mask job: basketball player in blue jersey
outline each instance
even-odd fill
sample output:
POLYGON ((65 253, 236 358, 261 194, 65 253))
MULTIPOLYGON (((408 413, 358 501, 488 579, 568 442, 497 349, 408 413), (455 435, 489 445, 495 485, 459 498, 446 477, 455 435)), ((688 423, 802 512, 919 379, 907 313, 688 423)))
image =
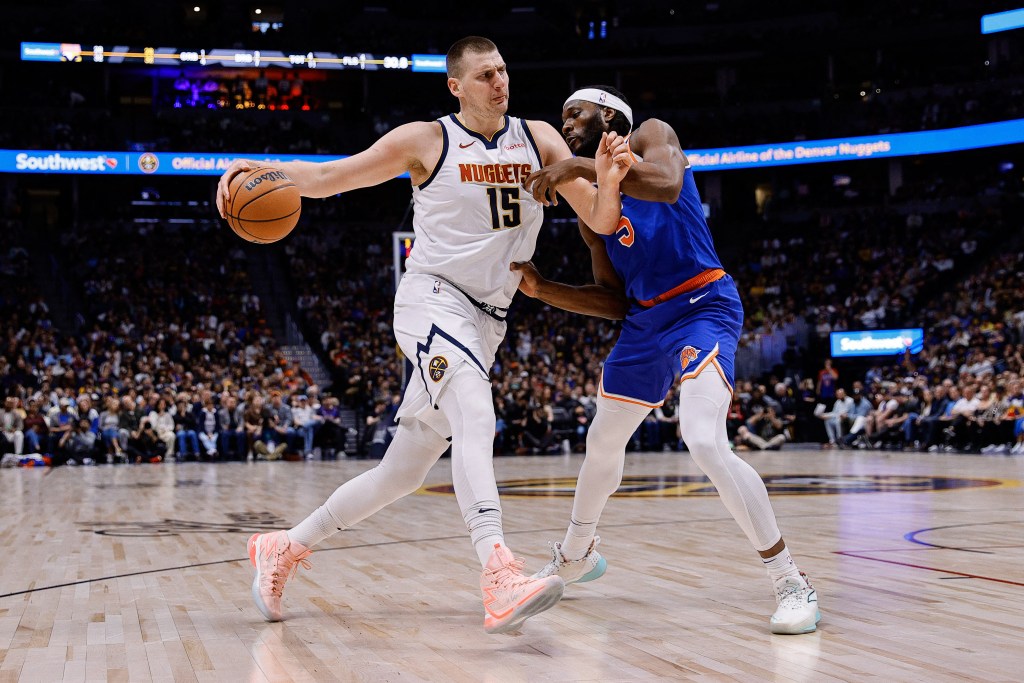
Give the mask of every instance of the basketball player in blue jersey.
MULTIPOLYGON (((396 296, 394 330, 401 349, 415 366, 400 409, 398 431, 379 465, 340 486, 325 503, 292 529, 251 536, 247 549, 256 571, 252 589, 254 601, 267 620, 280 620, 282 587, 318 542, 357 523, 392 502, 418 489, 430 469, 451 444, 454 490, 483 570, 480 581, 488 633, 513 631, 528 617, 556 604, 565 586, 560 576, 534 578, 522 574, 523 563, 506 547, 492 457, 495 418, 488 374, 506 330, 505 315, 521 278, 507 264, 531 258, 543 217, 543 205, 521 189, 521 181, 534 169, 572 157, 566 143, 550 124, 508 117, 509 77, 496 45, 484 38, 471 37, 456 42, 447 54, 448 89, 460 102, 460 111, 435 121, 409 123, 392 130, 366 150, 350 157, 323 163, 293 162, 278 164, 306 197, 323 197, 374 185, 408 172, 413 186, 415 245, 396 296)), ((597 188, 583 178, 562 184, 557 191, 596 229, 612 231, 620 218, 619 182, 631 163, 627 144, 615 134, 604 135, 596 163, 597 188)), ((220 180, 217 205, 223 217, 231 177, 258 167, 253 161, 236 160, 220 180)))
POLYGON ((593 157, 604 135, 613 130, 628 139, 634 163, 621 183, 623 217, 612 229, 591 226, 580 216, 580 230, 591 252, 595 285, 576 287, 544 280, 530 262, 511 265, 513 270, 524 274, 520 290, 553 306, 575 312, 623 320, 620 336, 604 365, 595 418, 588 433, 585 460, 580 472, 569 528, 563 542, 553 544, 553 560, 535 577, 560 576, 568 583, 593 580, 605 572, 606 562, 597 551, 596 525, 608 498, 620 485, 627 442, 652 408, 661 404, 671 383, 678 376, 680 432, 695 462, 714 484, 724 503, 761 556, 774 585, 778 607, 770 621, 771 632, 793 634, 815 631, 819 615, 816 592, 794 563, 780 534, 764 483, 752 467, 732 453, 726 434, 726 417, 734 384, 734 358, 744 316, 737 288, 718 260, 690 167, 671 126, 651 118, 632 132, 632 111, 621 93, 611 87, 595 86, 578 90, 564 104, 562 133, 576 157, 551 164, 531 174, 524 184, 540 202, 556 203, 555 188, 580 179, 596 180, 593 157))

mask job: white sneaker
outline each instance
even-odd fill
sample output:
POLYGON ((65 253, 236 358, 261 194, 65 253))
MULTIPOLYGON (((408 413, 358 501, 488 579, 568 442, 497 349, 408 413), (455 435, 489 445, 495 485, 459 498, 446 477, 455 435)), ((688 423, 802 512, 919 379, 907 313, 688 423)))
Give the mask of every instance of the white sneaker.
POLYGON ((816 592, 804 573, 800 572, 799 576, 786 576, 776 581, 774 585, 778 606, 770 621, 771 632, 778 634, 801 634, 816 631, 816 625, 821 617, 816 592))
POLYGON ((557 542, 550 544, 553 559, 538 572, 532 578, 543 578, 555 575, 560 576, 566 585, 574 583, 588 582, 601 577, 606 572, 607 562, 595 549, 600 542, 600 537, 595 537, 583 558, 576 560, 567 560, 561 552, 561 544, 557 542))

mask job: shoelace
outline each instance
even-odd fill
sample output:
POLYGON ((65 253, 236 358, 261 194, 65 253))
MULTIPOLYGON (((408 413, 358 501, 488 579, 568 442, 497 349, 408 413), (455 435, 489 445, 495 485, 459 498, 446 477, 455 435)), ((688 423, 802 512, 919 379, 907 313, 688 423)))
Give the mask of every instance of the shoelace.
POLYGON ((549 542, 548 544, 553 556, 553 559, 556 564, 560 566, 568 564, 569 562, 561 552, 561 545, 556 542, 549 542))
MULTIPOLYGON (((798 585, 799 583, 787 581, 781 592, 777 592, 777 601, 780 606, 784 605, 789 606, 795 603, 800 606, 802 602, 799 598, 800 594, 805 590, 805 586, 798 585)), ((806 589, 812 589, 811 585, 804 575, 800 573, 806 584, 806 589)))
POLYGON ((502 588, 509 589, 531 582, 531 577, 522 575, 522 570, 525 565, 525 560, 521 558, 515 558, 497 569, 492 570, 488 570, 489 577, 492 577, 492 581, 502 588))
POLYGON ((272 595, 280 597, 282 594, 284 585, 286 581, 294 576, 300 565, 307 570, 311 569, 311 563, 305 559, 294 558, 294 556, 288 557, 289 548, 279 549, 274 551, 275 556, 274 569, 266 577, 269 581, 272 595))

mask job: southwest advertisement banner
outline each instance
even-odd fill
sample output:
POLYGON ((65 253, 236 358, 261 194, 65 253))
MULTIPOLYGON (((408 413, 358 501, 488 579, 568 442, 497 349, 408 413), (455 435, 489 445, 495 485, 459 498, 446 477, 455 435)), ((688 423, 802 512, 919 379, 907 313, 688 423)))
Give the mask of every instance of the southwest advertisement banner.
POLYGON ((269 156, 234 154, 207 154, 164 152, 90 152, 23 150, 0 150, 0 172, 31 173, 62 173, 96 175, 201 175, 220 176, 235 158, 245 158, 268 164, 297 160, 320 162, 341 157, 318 155, 279 155, 269 156))
MULTIPOLYGON (((893 157, 960 151, 979 148, 1024 143, 1024 119, 932 131, 712 149, 688 150, 687 154, 694 171, 719 171, 735 169, 893 157)), ((105 152, 25 150, 0 150, 0 173, 64 173, 91 174, 220 175, 235 158, 244 157, 267 163, 294 160, 323 161, 342 158, 347 155, 293 155, 257 156, 242 154, 213 154, 170 152, 105 152)))
POLYGON ((855 160, 960 151, 979 148, 1024 143, 1024 119, 1007 121, 940 130, 775 144, 755 145, 729 148, 687 150, 687 154, 694 171, 706 171, 855 160))
POLYGON ((892 356, 909 351, 915 354, 923 351, 924 333, 922 328, 834 332, 830 333, 831 353, 833 358, 860 356, 892 356))

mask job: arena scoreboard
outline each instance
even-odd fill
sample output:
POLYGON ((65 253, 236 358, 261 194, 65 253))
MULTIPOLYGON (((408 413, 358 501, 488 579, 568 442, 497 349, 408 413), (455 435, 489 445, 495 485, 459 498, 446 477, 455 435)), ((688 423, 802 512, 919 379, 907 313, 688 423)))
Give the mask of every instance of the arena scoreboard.
POLYGON ((274 50, 246 50, 231 48, 189 48, 115 45, 111 46, 97 44, 21 42, 21 61, 111 64, 133 64, 180 67, 191 66, 210 67, 315 69, 340 70, 390 70, 433 73, 446 72, 445 56, 432 54, 392 55, 379 55, 362 52, 350 54, 317 51, 289 52, 274 50))

